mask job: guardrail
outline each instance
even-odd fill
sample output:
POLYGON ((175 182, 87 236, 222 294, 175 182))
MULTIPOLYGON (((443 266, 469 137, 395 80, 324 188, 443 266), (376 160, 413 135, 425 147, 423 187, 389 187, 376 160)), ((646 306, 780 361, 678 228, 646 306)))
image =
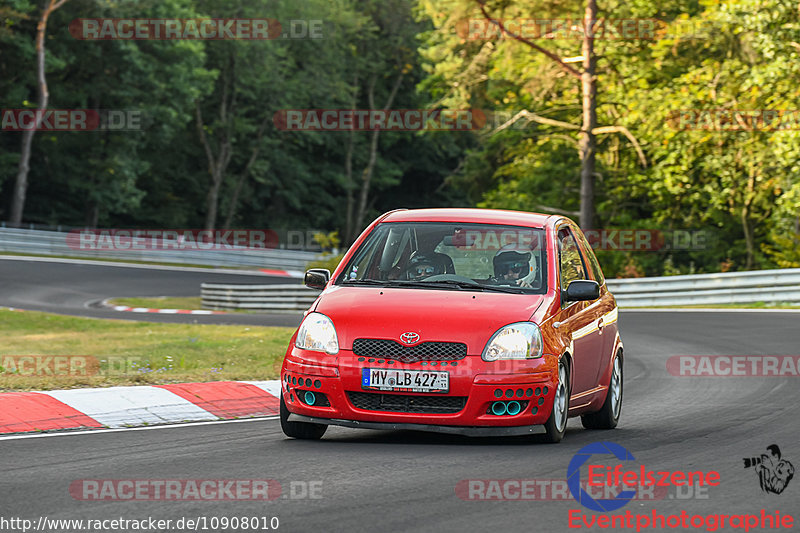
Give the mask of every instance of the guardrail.
POLYGON ((304 271, 308 262, 318 259, 320 254, 311 252, 277 249, 264 249, 237 247, 221 250, 183 249, 133 250, 129 249, 103 250, 89 250, 68 246, 68 233, 63 232, 8 228, 0 228, 0 251, 28 254, 54 256, 63 256, 93 259, 113 259, 222 267, 253 267, 293 271, 304 271))
POLYGON ((236 309, 257 310, 276 313, 282 313, 286 312, 295 313, 304 311, 310 307, 320 293, 320 291, 296 284, 266 285, 202 283, 201 288, 202 307, 206 309, 219 310, 232 310, 236 309))
MULTIPOLYGON (((628 279, 610 279, 606 282, 621 307, 642 307, 728 304, 760 302, 800 302, 800 269, 784 269, 759 271, 628 279)), ((300 312, 309 308, 320 292, 298 284, 290 285, 230 285, 203 283, 201 288, 203 308, 219 310, 250 309, 274 312, 300 312)))
POLYGON ((732 304, 759 302, 775 303, 788 302, 800 302, 800 269, 781 269, 775 270, 689 275, 647 278, 623 279, 609 279, 606 283, 621 307, 639 307, 732 304))

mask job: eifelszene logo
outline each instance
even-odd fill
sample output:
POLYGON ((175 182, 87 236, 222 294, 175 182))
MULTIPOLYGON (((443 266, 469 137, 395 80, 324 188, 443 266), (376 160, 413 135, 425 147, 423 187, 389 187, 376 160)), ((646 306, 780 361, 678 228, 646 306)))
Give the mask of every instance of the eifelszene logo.
POLYGON ((603 513, 619 509, 624 506, 636 496, 638 487, 699 487, 720 485, 720 474, 716 471, 683 471, 679 470, 656 471, 650 470, 644 465, 639 465, 631 470, 626 470, 623 463, 635 461, 633 454, 621 445, 611 442, 596 442, 583 447, 574 455, 567 468, 567 485, 574 499, 583 506, 591 510, 603 513), (629 489, 620 491, 614 498, 594 499, 581 485, 581 467, 587 464, 588 476, 587 487, 604 487, 629 489), (595 456, 611 455, 621 462, 613 467, 597 464, 595 456))
POLYGON ((768 454, 762 454, 760 458, 743 458, 744 468, 749 468, 753 467, 758 476, 761 489, 766 493, 781 494, 788 485, 794 474, 794 468, 791 463, 781 458, 781 452, 778 444, 767 445, 768 454))

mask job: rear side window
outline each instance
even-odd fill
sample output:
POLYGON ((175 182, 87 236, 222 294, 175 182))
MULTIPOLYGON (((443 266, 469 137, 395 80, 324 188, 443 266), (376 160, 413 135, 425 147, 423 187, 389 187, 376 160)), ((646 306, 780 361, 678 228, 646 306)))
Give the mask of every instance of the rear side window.
POLYGON ((573 234, 568 228, 564 227, 558 231, 559 264, 562 290, 565 290, 571 281, 587 279, 585 266, 582 259, 577 243, 573 234))

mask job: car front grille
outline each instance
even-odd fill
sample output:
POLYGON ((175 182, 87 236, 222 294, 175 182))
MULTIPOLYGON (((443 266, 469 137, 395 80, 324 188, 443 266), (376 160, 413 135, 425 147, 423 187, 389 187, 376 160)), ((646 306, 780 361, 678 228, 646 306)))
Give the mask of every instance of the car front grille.
POLYGON ((439 396, 426 395, 422 396, 356 392, 347 392, 348 397, 353 406, 359 409, 374 411, 380 411, 414 413, 428 413, 449 414, 456 413, 462 410, 466 404, 467 397, 439 396))
POLYGON ((467 354, 467 345, 463 343, 447 342, 426 342, 413 346, 405 346, 396 341, 388 339, 356 339, 353 343, 353 351, 355 355, 363 357, 378 357, 396 360, 400 362, 410 363, 420 361, 453 361, 463 359, 467 354))

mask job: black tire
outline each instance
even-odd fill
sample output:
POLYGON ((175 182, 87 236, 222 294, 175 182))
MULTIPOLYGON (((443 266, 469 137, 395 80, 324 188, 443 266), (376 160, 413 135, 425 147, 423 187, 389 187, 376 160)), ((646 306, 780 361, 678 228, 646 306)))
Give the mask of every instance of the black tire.
POLYGON ((556 386, 553 402, 553 407, 550 416, 544 425, 546 432, 543 440, 548 443, 557 443, 561 441, 565 433, 568 418, 570 391, 569 382, 569 369, 563 358, 559 362, 558 368, 559 378, 559 382, 556 386))
POLYGON ((623 362, 619 354, 614 358, 612 374, 604 403, 599 411, 581 416, 582 425, 587 429, 596 429, 603 430, 614 429, 617 425, 621 414, 623 386, 623 362), (618 384, 617 394, 614 388, 616 384, 618 384))
POLYGON ((280 398, 280 421, 282 430, 286 436, 297 439, 314 440, 320 439, 325 433, 327 429, 327 425, 302 422, 291 422, 287 420, 290 414, 282 397, 280 398))

